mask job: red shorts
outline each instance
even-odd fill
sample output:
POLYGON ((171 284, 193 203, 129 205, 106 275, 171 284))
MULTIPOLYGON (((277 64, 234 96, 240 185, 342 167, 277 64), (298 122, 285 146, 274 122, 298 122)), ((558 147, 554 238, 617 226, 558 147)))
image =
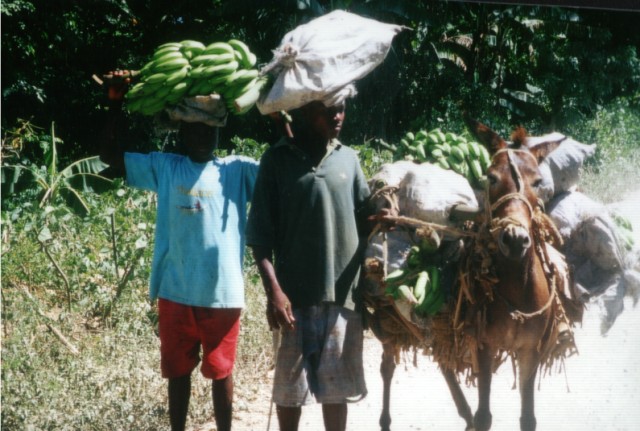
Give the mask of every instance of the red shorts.
POLYGON ((180 304, 160 298, 158 302, 159 320, 159 331, 161 347, 161 366, 162 376, 166 378, 176 378, 190 374, 196 367, 200 360, 200 346, 202 346, 203 356, 201 371, 204 377, 216 380, 223 379, 232 373, 235 360, 240 324, 241 309, 237 308, 228 309, 199 307, 180 304))

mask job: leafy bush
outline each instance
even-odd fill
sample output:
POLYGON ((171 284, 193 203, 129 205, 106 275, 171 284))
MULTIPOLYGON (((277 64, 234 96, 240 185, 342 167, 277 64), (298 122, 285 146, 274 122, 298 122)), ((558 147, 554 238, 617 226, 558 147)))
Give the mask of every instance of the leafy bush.
MULTIPOLYGON (((2 223, 3 256, 2 428, 56 430, 158 429, 168 427, 166 384, 159 373, 159 342, 156 334, 157 312, 148 301, 148 286, 155 222, 156 194, 126 188, 116 181, 116 190, 102 195, 82 194, 92 211, 80 218, 59 200, 40 208, 38 202, 19 194, 3 201, 2 223)), ((247 252, 247 306, 242 318, 242 332, 235 375, 238 406, 248 405, 263 383, 271 364, 270 338, 264 316, 265 300, 258 277, 247 252)), ((190 416, 191 422, 203 422, 210 419, 212 414, 210 383, 195 372, 190 416)), ((247 155, 258 158, 266 146, 251 140, 238 139, 236 143, 247 155)))
POLYGON ((562 132, 582 142, 597 144, 596 155, 584 167, 580 184, 581 189, 588 195, 604 203, 614 202, 623 198, 625 194, 636 189, 640 183, 640 172, 638 168, 640 164, 640 108, 638 96, 634 99, 620 99, 609 105, 599 108, 593 117, 584 119, 569 126, 562 132))

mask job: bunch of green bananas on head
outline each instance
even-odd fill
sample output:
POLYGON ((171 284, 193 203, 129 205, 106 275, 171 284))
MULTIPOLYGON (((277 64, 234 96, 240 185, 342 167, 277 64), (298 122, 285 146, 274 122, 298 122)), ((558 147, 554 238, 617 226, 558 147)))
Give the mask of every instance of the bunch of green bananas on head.
POLYGON ((446 294, 440 283, 440 269, 434 264, 428 262, 428 256, 435 251, 431 248, 423 248, 423 246, 413 246, 409 252, 405 267, 396 270, 387 275, 384 281, 386 286, 385 294, 396 300, 404 300, 413 305, 413 309, 416 315, 424 317, 436 315, 442 308, 446 299, 446 294))
POLYGON ((464 136, 449 132, 445 133, 438 128, 430 131, 421 130, 415 133, 407 132, 396 147, 395 160, 411 160, 421 163, 434 163, 444 169, 450 169, 461 175, 465 176, 472 185, 482 185, 487 168, 491 163, 491 158, 486 148, 474 141, 469 140, 464 136))
POLYGON ((224 97, 230 112, 238 115, 246 113, 257 101, 262 87, 266 84, 266 78, 260 77, 258 70, 254 68, 257 59, 244 42, 233 39, 226 42, 216 42, 206 45, 198 41, 188 40, 166 43, 157 47, 150 60, 139 72, 140 81, 132 87, 126 96, 128 111, 139 112, 145 115, 153 115, 168 107, 178 104, 185 97, 218 93, 224 97))

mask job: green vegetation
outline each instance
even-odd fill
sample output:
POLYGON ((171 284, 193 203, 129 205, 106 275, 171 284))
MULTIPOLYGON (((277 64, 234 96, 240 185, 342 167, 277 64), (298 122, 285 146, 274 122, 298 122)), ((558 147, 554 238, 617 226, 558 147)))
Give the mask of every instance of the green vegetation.
MULTIPOLYGON (((598 145, 596 156, 585 167, 580 187, 590 196, 604 202, 616 201, 640 182, 640 33, 636 31, 638 13, 446 2, 324 1, 202 0, 172 3, 170 8, 148 1, 55 2, 2 0, 2 319, 2 428, 45 430, 166 429, 166 384, 160 376, 156 313, 148 300, 148 282, 155 224, 155 195, 125 188, 122 182, 106 183, 99 178, 96 138, 104 120, 104 94, 89 77, 118 67, 136 69, 144 66, 156 45, 173 40, 244 40, 258 57, 258 66, 267 62, 285 32, 308 19, 334 8, 347 8, 360 14, 413 28, 398 35, 384 64, 357 85, 359 94, 348 106, 342 141, 358 149, 365 174, 370 176, 395 156, 385 143, 398 145, 408 131, 439 129, 456 134, 465 133, 460 112, 464 109, 505 136, 516 125, 524 125, 533 136, 556 130, 585 143, 598 145)), ((246 260, 247 298, 236 373, 237 399, 249 407, 271 366, 270 336, 264 316, 265 302, 259 280, 248 254, 246 260)), ((220 133, 220 154, 235 153, 257 158, 277 138, 271 123, 254 111, 232 119, 220 133)), ((148 118, 131 114, 128 141, 129 149, 179 151, 174 134, 157 128, 148 118)), ((189 423, 203 422, 211 417, 210 389, 204 379, 196 377, 189 423)))

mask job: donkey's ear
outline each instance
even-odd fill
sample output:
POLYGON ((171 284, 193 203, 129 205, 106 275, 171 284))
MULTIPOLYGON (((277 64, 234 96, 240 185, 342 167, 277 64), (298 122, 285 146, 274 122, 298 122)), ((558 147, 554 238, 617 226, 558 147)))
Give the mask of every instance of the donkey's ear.
POLYGON ((548 141, 541 143, 529 148, 530 153, 536 158, 538 164, 542 162, 547 156, 561 144, 566 138, 561 138, 563 139, 552 141, 548 141))
POLYGON ((469 116, 467 112, 464 112, 463 116, 465 124, 473 136, 483 145, 488 149, 491 154, 493 154, 499 150, 507 147, 507 143, 499 135, 489 128, 469 116))
POLYGON ((522 127, 517 127, 514 131, 511 136, 511 139, 513 143, 513 148, 519 148, 524 147, 526 146, 527 138, 527 134, 526 130, 522 127))

